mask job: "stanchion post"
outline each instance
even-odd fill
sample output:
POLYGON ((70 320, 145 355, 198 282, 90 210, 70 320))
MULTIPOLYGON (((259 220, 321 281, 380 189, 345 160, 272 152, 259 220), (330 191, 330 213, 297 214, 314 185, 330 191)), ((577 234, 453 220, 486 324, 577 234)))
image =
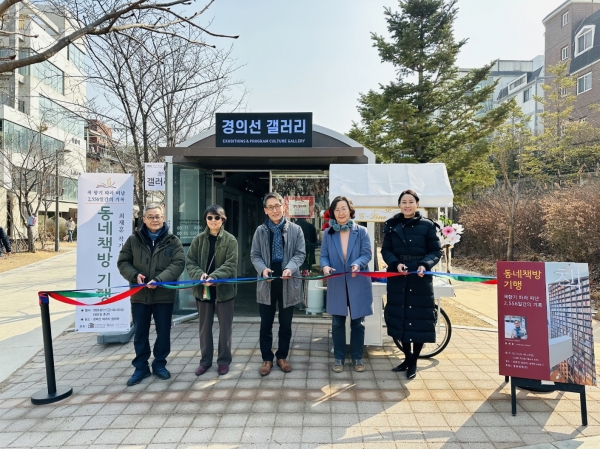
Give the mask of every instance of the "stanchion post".
POLYGON ((41 390, 35 393, 31 397, 31 402, 35 405, 41 405, 56 402, 66 398, 71 395, 73 391, 71 387, 61 387, 57 388, 56 383, 55 375, 53 351, 51 327, 49 307, 49 297, 45 294, 39 294, 39 303, 41 312, 42 328, 44 348, 47 385, 47 390, 41 390))

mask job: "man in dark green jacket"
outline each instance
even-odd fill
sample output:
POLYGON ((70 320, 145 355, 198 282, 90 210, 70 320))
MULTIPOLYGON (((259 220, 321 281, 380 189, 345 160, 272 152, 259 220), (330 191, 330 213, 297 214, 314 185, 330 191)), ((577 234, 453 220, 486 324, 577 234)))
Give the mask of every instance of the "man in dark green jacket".
POLYGON ((136 356, 132 362, 135 371, 127 383, 128 387, 137 384, 151 374, 148 362, 151 353, 149 339, 151 318, 154 318, 157 336, 154 348, 154 358, 151 371, 161 379, 170 379, 170 374, 166 367, 166 358, 170 352, 170 332, 175 291, 151 285, 157 282, 175 282, 184 270, 185 260, 182 244, 178 238, 168 232, 168 227, 164 222, 164 211, 159 203, 150 203, 144 208, 143 225, 128 238, 119 254, 118 268, 122 276, 132 284, 147 284, 145 288, 131 297, 133 319, 135 326, 134 345, 136 356))

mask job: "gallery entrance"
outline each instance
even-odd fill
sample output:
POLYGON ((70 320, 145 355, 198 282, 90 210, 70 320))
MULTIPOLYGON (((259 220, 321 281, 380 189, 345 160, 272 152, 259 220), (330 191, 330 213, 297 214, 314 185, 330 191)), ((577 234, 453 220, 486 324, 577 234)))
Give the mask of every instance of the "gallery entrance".
MULTIPOLYGON (((252 239, 256 229, 266 218, 262 205, 263 196, 270 191, 278 192, 284 199, 287 218, 301 226, 305 237, 307 257, 301 269, 314 274, 319 272, 320 244, 324 220, 322 215, 329 205, 329 164, 362 164, 375 162, 374 155, 360 144, 335 131, 313 124, 311 114, 277 113, 234 113, 216 117, 218 125, 184 142, 177 147, 159 148, 159 153, 167 160, 167 219, 172 231, 181 239, 186 254, 194 237, 205 229, 203 214, 206 207, 212 204, 220 204, 225 210, 228 218, 224 228, 237 238, 239 250, 238 277, 256 277, 256 272, 250 260, 252 239)), ((257 316, 256 284, 238 284, 235 316, 257 316)), ((179 290, 174 312, 180 315, 195 312, 195 299, 189 290, 179 290)), ((185 271, 181 280, 189 279, 185 271)), ((296 313, 306 313, 299 307, 296 313)))
MULTIPOLYGON (((213 175, 215 198, 215 202, 224 208, 227 218, 225 225, 225 230, 233 235, 238 240, 238 277, 256 277, 256 272, 251 261, 250 255, 252 239, 256 228, 263 222, 265 217, 262 205, 262 199, 270 190, 270 171, 251 172, 247 171, 234 171, 216 170, 213 175)), ((258 307, 256 303, 256 284, 239 284, 238 293, 235 300, 235 316, 252 316, 258 314, 258 307)))
MULTIPOLYGON (((319 271, 318 258, 320 247, 320 232, 323 222, 322 213, 328 206, 328 174, 324 171, 298 171, 294 172, 284 171, 238 171, 216 170, 213 174, 213 183, 215 202, 223 206, 228 218, 225 224, 225 230, 235 236, 238 242, 238 277, 255 277, 257 274, 250 257, 252 241, 255 231, 266 219, 262 202, 265 195, 271 191, 277 192, 284 198, 285 216, 302 227, 305 238, 306 256, 302 269, 314 273, 319 271), (299 209, 302 200, 306 202, 307 207, 305 211, 299 209)), ((258 311, 256 300, 256 284, 239 284, 236 300, 235 313, 240 316, 256 315, 258 311)), ((304 314, 304 307, 298 306, 296 312, 304 314)))

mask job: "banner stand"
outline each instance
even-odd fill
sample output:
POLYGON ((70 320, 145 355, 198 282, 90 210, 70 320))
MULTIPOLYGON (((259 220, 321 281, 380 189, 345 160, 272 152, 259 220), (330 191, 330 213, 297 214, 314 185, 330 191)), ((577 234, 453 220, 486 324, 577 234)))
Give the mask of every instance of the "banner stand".
POLYGON ((133 336, 135 332, 135 323, 133 323, 130 328, 129 332, 124 332, 118 333, 118 332, 98 334, 97 337, 97 344, 101 345, 106 344, 124 344, 129 342, 133 336))
POLYGON ((39 295, 39 301, 41 312, 43 340, 44 346, 45 361, 47 384, 47 390, 41 390, 35 393, 31 397, 31 402, 35 405, 41 405, 53 403, 69 397, 73 391, 72 387, 56 387, 54 363, 49 306, 49 297, 46 295, 39 295))
POLYGON ((525 378, 511 377, 511 401, 512 415, 516 416, 517 412, 516 391, 517 388, 528 389, 530 388, 540 392, 544 392, 559 391, 579 393, 580 395, 580 400, 582 423, 583 427, 588 425, 587 416, 587 408, 585 392, 585 385, 581 385, 566 383, 555 383, 551 385, 544 384, 539 380, 527 379, 525 378))

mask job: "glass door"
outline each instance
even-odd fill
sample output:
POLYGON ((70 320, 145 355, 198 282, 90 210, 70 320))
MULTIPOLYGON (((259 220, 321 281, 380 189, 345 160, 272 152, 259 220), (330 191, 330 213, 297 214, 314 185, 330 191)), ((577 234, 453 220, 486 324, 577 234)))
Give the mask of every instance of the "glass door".
MULTIPOLYGON (((172 225, 171 232, 180 238, 186 255, 195 236, 205 229, 205 224, 203 220, 203 214, 207 204, 211 204, 212 190, 212 175, 204 170, 190 166, 180 165, 173 165, 172 172, 173 179, 172 210, 169 214, 172 218, 172 225)), ((174 315, 184 315, 196 312, 196 304, 191 289, 178 290, 174 308, 174 315)), ((190 280, 186 269, 179 280, 190 280)))

